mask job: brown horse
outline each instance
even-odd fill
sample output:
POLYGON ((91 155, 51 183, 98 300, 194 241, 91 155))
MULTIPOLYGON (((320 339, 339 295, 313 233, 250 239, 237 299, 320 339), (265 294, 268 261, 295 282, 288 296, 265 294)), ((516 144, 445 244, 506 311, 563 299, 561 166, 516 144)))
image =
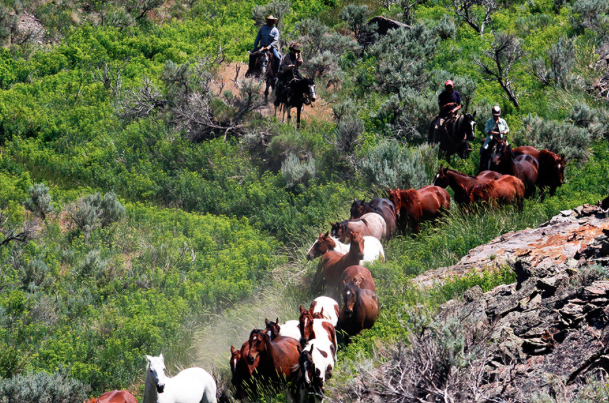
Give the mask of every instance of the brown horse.
POLYGON ((303 348, 307 343, 307 342, 313 339, 326 338, 333 343, 336 349, 337 345, 335 327, 328 320, 322 319, 315 319, 311 310, 304 309, 301 304, 300 309, 299 325, 301 333, 301 337, 300 341, 303 348))
POLYGON ((470 188, 476 185, 487 182, 493 179, 497 179, 502 176, 500 173, 492 171, 483 171, 474 177, 448 168, 444 168, 442 164, 441 167, 435 177, 433 185, 445 188, 449 186, 454 190, 454 198, 457 203, 461 205, 467 205, 470 201, 469 192, 470 188))
POLYGON ((312 282, 314 289, 321 289, 323 279, 331 294, 340 295, 339 287, 341 286, 340 279, 343 272, 347 267, 354 265, 358 265, 363 258, 364 244, 364 240, 360 232, 355 231, 349 234, 350 244, 349 252, 345 254, 333 251, 326 252, 320 259, 316 273, 312 282))
POLYGON ((515 204, 520 208, 522 208, 522 204, 525 193, 525 188, 523 182, 514 176, 510 175, 504 175, 497 180, 492 180, 485 183, 472 187, 470 193, 470 199, 471 203, 487 202, 491 202, 495 208, 499 204, 515 204))
POLYGON ((390 197, 395 206, 398 213, 398 228, 405 233, 406 227, 408 222, 414 233, 420 233, 420 223, 423 221, 435 220, 443 211, 449 210, 450 206, 450 197, 447 191, 441 187, 429 185, 417 190, 412 189, 406 190, 397 189, 395 190, 390 190, 390 197))
POLYGON ((124 390, 114 390, 103 393, 99 398, 91 398, 88 402, 83 400, 83 403, 137 403, 137 401, 133 394, 128 391, 124 390))
POLYGON ((236 387, 236 394, 237 398, 242 399, 247 398, 248 394, 248 390, 254 393, 255 389, 254 374, 259 363, 260 357, 257 357, 252 364, 247 363, 247 358, 249 351, 249 340, 244 342, 240 350, 237 350, 231 345, 231 354, 230 365, 232 377, 230 382, 236 387))
POLYGON ((525 189, 525 197, 529 198, 535 195, 537 179, 538 179, 539 163, 537 159, 531 155, 525 154, 519 156, 515 156, 507 142, 504 140, 498 140, 498 145, 495 153, 492 157, 493 164, 496 166, 496 170, 503 174, 512 175, 518 178, 524 183, 525 189))
POLYGON ((344 288, 348 283, 352 283, 361 289, 368 289, 374 291, 376 291, 375 283, 370 271, 363 266, 355 265, 349 267, 345 269, 341 277, 341 281, 344 288))
POLYGON ((384 238, 389 239, 396 228, 396 224, 397 216, 395 207, 391 201, 383 198, 375 198, 369 201, 354 199, 351 208, 351 220, 357 219, 368 213, 376 213, 382 216, 386 223, 387 231, 384 238))
MULTIPOLYGON (((540 151, 533 147, 527 146, 523 146, 513 149, 514 155, 521 155, 526 154, 534 156, 539 161, 539 172, 537 182, 537 186, 541 189, 549 188, 551 196, 554 196, 556 189, 562 185, 564 180, 564 171, 566 163, 564 157, 545 149, 540 151)), ((545 191, 542 195, 542 201, 545 196, 545 191)))
POLYGON ((247 360, 248 364, 252 365, 259 359, 258 367, 256 369, 260 377, 274 381, 284 382, 288 382, 295 377, 294 369, 296 368, 301 349, 300 344, 295 338, 278 336, 275 340, 271 341, 267 333, 262 330, 254 329, 250 335, 249 342, 249 350, 247 354, 247 360))
POLYGON ((358 288, 353 283, 348 283, 343 290, 342 294, 344 304, 339 319, 339 323, 340 329, 345 331, 350 336, 358 335, 362 330, 372 328, 379 315, 379 301, 375 292, 371 290, 358 288))
POLYGON ((335 223, 331 223, 331 235, 343 242, 347 239, 349 230, 360 232, 364 236, 371 236, 376 238, 380 241, 387 235, 387 226, 385 221, 381 215, 376 213, 366 213, 358 219, 352 220, 347 220, 335 223))

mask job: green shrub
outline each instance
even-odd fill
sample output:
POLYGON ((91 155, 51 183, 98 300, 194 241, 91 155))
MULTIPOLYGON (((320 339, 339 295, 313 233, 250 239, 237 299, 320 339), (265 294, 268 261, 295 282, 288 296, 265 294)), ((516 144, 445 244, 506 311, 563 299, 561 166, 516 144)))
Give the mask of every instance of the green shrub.
POLYGON ((286 188, 293 189, 299 185, 307 185, 310 180, 315 178, 316 169, 315 160, 310 155, 307 161, 302 162, 295 153, 290 153, 284 162, 282 163, 281 170, 286 180, 286 188))
POLYGON ((89 386, 68 377, 65 370, 49 374, 42 372, 38 372, 26 375, 18 375, 10 379, 6 379, 0 380, 0 402, 5 403, 29 403, 33 402, 48 403, 70 403, 85 400, 90 389, 89 386))
POLYGON ((54 211, 54 208, 52 204, 52 198, 49 192, 49 188, 42 183, 34 184, 29 190, 30 198, 25 201, 24 205, 27 209, 35 214, 40 216, 45 221, 48 213, 54 211))

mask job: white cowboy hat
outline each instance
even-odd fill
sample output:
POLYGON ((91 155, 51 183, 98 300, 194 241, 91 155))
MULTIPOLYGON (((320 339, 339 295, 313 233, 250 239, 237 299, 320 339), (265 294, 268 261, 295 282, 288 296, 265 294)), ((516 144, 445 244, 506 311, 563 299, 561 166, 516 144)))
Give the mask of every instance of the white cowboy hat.
POLYGON ((274 15, 270 15, 264 19, 267 21, 272 20, 276 22, 278 22, 278 19, 273 16, 274 15))

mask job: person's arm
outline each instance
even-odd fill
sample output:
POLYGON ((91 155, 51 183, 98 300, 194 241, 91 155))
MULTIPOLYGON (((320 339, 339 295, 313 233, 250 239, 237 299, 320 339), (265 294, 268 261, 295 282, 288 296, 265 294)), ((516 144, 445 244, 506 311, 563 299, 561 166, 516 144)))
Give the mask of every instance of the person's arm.
POLYGON ((283 73, 284 73, 290 70, 291 69, 291 65, 290 61, 289 54, 287 54, 282 58, 280 66, 280 72, 283 73))
POLYGON ((457 113, 462 107, 461 102, 461 98, 460 93, 455 91, 456 98, 456 102, 451 103, 455 106, 451 109, 451 113, 457 113))
POLYGON ((299 66, 303 64, 303 60, 300 53, 297 53, 296 65, 299 66))
POLYGON ((506 135, 509 133, 509 126, 508 126, 506 121, 504 119, 503 123, 505 127, 505 129, 502 134, 505 136, 506 135))
POLYGON ((272 40, 272 42, 268 45, 269 49, 271 47, 276 47, 278 46, 279 38, 279 30, 275 27, 273 27, 270 31, 269 36, 272 40))

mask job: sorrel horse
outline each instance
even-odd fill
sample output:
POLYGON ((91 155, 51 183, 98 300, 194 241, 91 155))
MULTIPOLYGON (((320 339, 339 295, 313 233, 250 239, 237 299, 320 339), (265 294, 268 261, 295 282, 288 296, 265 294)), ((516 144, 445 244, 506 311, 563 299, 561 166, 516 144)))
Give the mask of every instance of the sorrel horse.
POLYGON ((439 148, 440 152, 445 154, 447 158, 457 153, 463 159, 467 159, 469 152, 467 141, 474 141, 475 135, 475 130, 476 120, 475 122, 476 111, 472 114, 467 113, 455 118, 447 118, 445 125, 447 129, 435 134, 434 124, 430 125, 428 140, 433 144, 439 141, 439 148))
POLYGON ((341 281, 344 288, 347 284, 352 283, 356 286, 361 289, 368 289, 374 291, 376 291, 375 283, 370 271, 367 268, 357 265, 346 268, 341 277, 341 281))
POLYGON ((520 208, 522 208, 522 204, 525 193, 525 187, 522 181, 514 176, 510 175, 503 175, 502 177, 496 180, 491 180, 483 184, 477 185, 471 188, 470 194, 470 198, 471 203, 487 202, 491 202, 495 208, 499 204, 515 204, 520 208))
POLYGON ((270 87, 272 92, 275 88, 275 79, 276 75, 272 66, 273 56, 269 50, 262 48, 254 52, 250 52, 250 57, 254 57, 255 61, 253 70, 248 70, 245 75, 245 77, 249 77, 253 75, 255 77, 264 79, 265 83, 265 99, 268 99, 269 89, 270 87))
MULTIPOLYGON (((305 79, 299 79, 295 78, 288 83, 287 90, 283 95, 277 94, 277 99, 283 110, 283 118, 287 110, 288 124, 291 119, 291 108, 296 108, 297 112, 297 128, 300 128, 301 113, 304 105, 309 105, 316 100, 315 85, 313 79, 303 78, 305 79)), ((277 107, 275 107, 275 117, 277 112, 277 107)))
POLYGON ((358 335, 362 330, 372 328, 379 315, 379 301, 375 292, 371 290, 358 288, 353 283, 348 283, 343 290, 343 307, 341 311, 339 321, 340 329, 345 331, 350 336, 358 335))
POLYGON ((247 361, 247 356, 249 352, 249 340, 244 342, 241 349, 237 350, 231 345, 231 354, 230 365, 232 378, 231 379, 231 383, 235 386, 237 399, 242 399, 247 398, 249 394, 248 391, 254 393, 256 385, 254 377, 254 373, 259 363, 259 356, 251 365, 247 361))
MULTIPOLYGON (((312 260, 322 255, 330 250, 345 254, 349 252, 350 246, 341 242, 337 239, 330 236, 328 231, 325 235, 320 233, 320 236, 309 250, 306 256, 307 260, 312 260)), ((383 246, 379 240, 370 236, 364 236, 364 256, 360 263, 362 264, 380 259, 383 263, 385 260, 383 246)))
POLYGON ((387 230, 384 238, 389 239, 396 228, 396 224, 397 216, 395 207, 391 201, 383 198, 375 198, 367 202, 364 200, 358 200, 355 198, 352 204, 350 212, 352 220, 362 217, 365 213, 376 213, 382 216, 385 221, 387 230))
POLYGON ((183 370, 179 374, 172 378, 167 377, 164 372, 165 368, 163 355, 157 357, 147 356, 147 367, 143 403, 216 403, 216 383, 214 379, 208 372, 201 368, 196 367, 183 370))
POLYGON ((296 368, 301 349, 298 341, 292 338, 279 336, 273 341, 269 338, 268 334, 262 330, 255 329, 250 333, 249 344, 249 351, 247 355, 247 361, 252 365, 259 356, 259 363, 256 370, 260 377, 278 382, 288 382, 296 376, 294 369, 296 368))
POLYGON ((534 196, 536 189, 536 184, 538 177, 539 164, 536 158, 530 155, 523 154, 519 156, 514 155, 510 147, 505 140, 498 140, 498 144, 497 149, 492 159, 497 171, 503 174, 512 175, 517 177, 524 183, 525 189, 525 197, 530 197, 534 196))
POLYGON ((337 348, 337 342, 335 328, 328 320, 320 319, 315 319, 311 311, 303 308, 301 304, 300 309, 300 316, 299 321, 301 333, 300 343, 303 346, 309 341, 313 339, 321 339, 319 338, 327 339, 333 343, 337 348))
POLYGON ((322 285, 322 279, 332 295, 340 295, 339 286, 340 288, 340 280, 342 273, 347 267, 358 264, 363 257, 364 241, 361 233, 354 231, 349 234, 350 244, 350 251, 346 254, 342 254, 331 250, 325 253, 320 259, 317 270, 312 283, 314 289, 319 289, 322 285))
POLYGON ((425 221, 434 220, 444 211, 450 210, 450 196, 446 190, 437 186, 429 185, 417 190, 412 189, 406 190, 397 189, 395 190, 390 189, 390 197, 395 206, 398 213, 398 228, 405 233, 407 222, 414 233, 420 233, 420 222, 425 221))
POLYGON ((304 347, 299 359, 299 374, 301 402, 307 402, 307 394, 314 395, 316 403, 322 401, 324 396, 324 389, 325 381, 331 378, 335 362, 335 358, 336 350, 333 344, 323 339, 313 339, 304 347))
POLYGON ((137 403, 137 401, 133 394, 128 391, 124 390, 114 390, 103 393, 99 398, 91 398, 88 402, 83 400, 83 403, 137 403))
POLYGON ((280 325, 278 317, 274 323, 265 318, 265 330, 271 339, 272 340, 279 336, 296 338, 295 339, 300 341, 300 331, 299 324, 298 320, 291 320, 284 323, 280 325))
POLYGON ((309 309, 312 313, 315 319, 321 319, 328 320, 332 325, 336 327, 338 320, 340 309, 338 302, 333 299, 325 296, 321 296, 316 298, 311 304, 309 309))
MULTIPOLYGON (((537 186, 541 189, 549 188, 550 192, 550 196, 554 196, 556 189, 562 185, 564 180, 564 171, 566 163, 564 157, 545 149, 540 151, 533 147, 527 146, 523 146, 513 149, 513 151, 515 156, 526 154, 533 156, 538 160, 539 165, 539 169, 537 182, 537 186)), ((542 194, 542 201, 545 196, 545 191, 542 194)))
POLYGON ((347 220, 336 223, 331 223, 331 235, 343 242, 347 239, 349 230, 354 231, 359 231, 364 236, 372 236, 376 238, 380 241, 384 238, 387 232, 386 222, 380 214, 374 213, 366 213, 358 219, 352 220, 347 220))
POLYGON ((441 167, 435 177, 433 185, 445 188, 450 186, 454 192, 454 200, 460 205, 465 205, 469 204, 469 189, 478 184, 484 183, 492 179, 497 179, 502 176, 500 173, 493 171, 485 171, 481 172, 475 177, 447 168, 444 168, 442 164, 441 167))

